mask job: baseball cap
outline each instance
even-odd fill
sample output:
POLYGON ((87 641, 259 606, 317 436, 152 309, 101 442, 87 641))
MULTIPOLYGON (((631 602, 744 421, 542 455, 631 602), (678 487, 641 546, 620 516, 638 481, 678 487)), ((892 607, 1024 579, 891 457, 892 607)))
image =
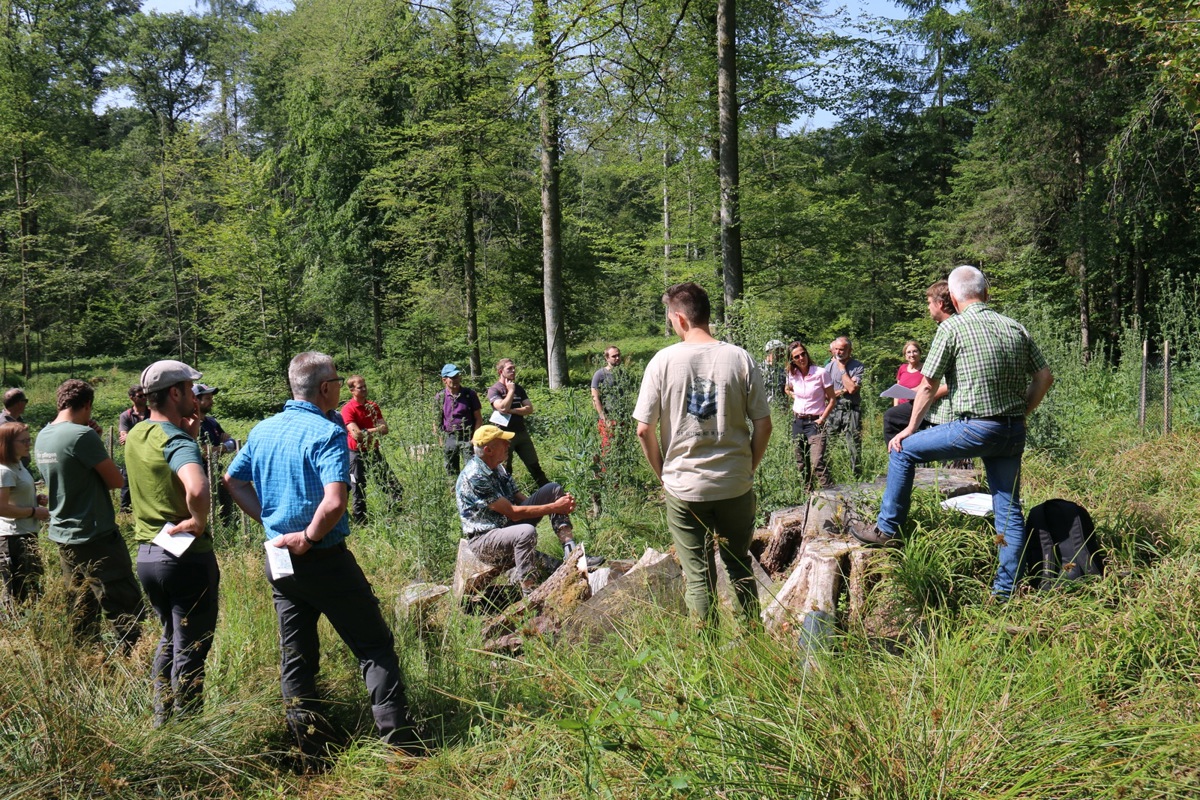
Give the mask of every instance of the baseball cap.
POLYGON ((150 393, 167 388, 183 381, 196 381, 202 377, 202 373, 197 371, 185 363, 177 360, 160 360, 147 367, 141 375, 140 382, 145 392, 150 393))
POLYGON ((461 370, 453 363, 446 363, 441 370, 441 377, 446 378, 452 377, 461 374, 461 370))
POLYGON ((194 384, 192 389, 195 396, 198 397, 204 395, 214 395, 221 390, 217 387, 213 387, 202 384, 194 384))
POLYGON ((504 431, 495 425, 483 425, 474 432, 472 439, 472 444, 478 446, 484 446, 498 439, 510 440, 514 438, 515 434, 511 432, 504 431))

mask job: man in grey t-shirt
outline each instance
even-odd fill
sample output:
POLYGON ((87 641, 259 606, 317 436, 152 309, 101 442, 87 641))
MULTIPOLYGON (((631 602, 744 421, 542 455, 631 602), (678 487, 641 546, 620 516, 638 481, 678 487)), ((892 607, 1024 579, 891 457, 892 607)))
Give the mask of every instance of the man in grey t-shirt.
POLYGON ((844 433, 853 475, 857 478, 861 473, 860 457, 862 436, 861 427, 861 384, 865 371, 865 365, 852 357, 852 344, 847 336, 839 336, 830 344, 831 360, 824 366, 834 388, 837 401, 827 421, 827 432, 831 434, 844 433))
POLYGON ((633 416, 643 453, 664 487, 668 523, 686 582, 686 602, 690 613, 703 625, 711 621, 717 605, 713 601, 716 580, 714 546, 715 538, 746 619, 758 620, 757 592, 750 566, 749 547, 754 528, 756 501, 752 485, 753 473, 765 453, 771 432, 770 411, 758 365, 744 349, 715 339, 709 329, 710 305, 707 293, 693 282, 670 286, 663 298, 670 323, 681 341, 658 352, 646 367, 633 416))

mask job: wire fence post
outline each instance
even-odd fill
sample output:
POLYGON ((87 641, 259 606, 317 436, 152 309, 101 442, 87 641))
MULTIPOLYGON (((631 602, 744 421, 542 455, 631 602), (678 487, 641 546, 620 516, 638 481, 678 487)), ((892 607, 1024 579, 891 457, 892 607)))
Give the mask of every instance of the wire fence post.
POLYGON ((1169 340, 1164 340, 1163 351, 1164 364, 1163 369, 1163 432, 1164 436, 1170 434, 1171 428, 1171 401, 1170 378, 1171 371, 1170 360, 1170 344, 1169 340))
POLYGON ((1139 393, 1138 421, 1139 425, 1139 431, 1144 433, 1145 429, 1147 397, 1147 384, 1148 354, 1149 350, 1148 339, 1144 337, 1143 341, 1139 393))

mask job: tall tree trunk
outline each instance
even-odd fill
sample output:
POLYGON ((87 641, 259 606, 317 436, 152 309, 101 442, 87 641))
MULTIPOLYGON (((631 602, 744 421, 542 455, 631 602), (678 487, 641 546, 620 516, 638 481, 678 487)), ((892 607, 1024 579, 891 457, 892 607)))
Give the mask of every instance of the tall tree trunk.
POLYGON ((738 115, 736 59, 736 0, 718 0, 717 16, 718 108, 718 122, 720 145, 720 185, 721 259, 724 289, 725 321, 730 322, 731 309, 743 294, 742 252, 740 230, 738 144, 738 115))
POLYGON ((662 187, 662 216, 663 238, 663 265, 664 285, 669 279, 669 270, 672 252, 671 229, 670 199, 668 178, 671 161, 669 146, 668 142, 664 139, 662 163, 663 168, 662 187))
POLYGON ((538 83, 541 142, 541 188, 543 255, 543 283, 546 353, 548 382, 551 390, 568 386, 562 277, 561 215, 559 183, 559 124, 558 87, 555 75, 555 59, 551 43, 549 0, 533 0, 534 47, 538 56, 540 72, 538 83))
POLYGON ((30 241, 32 230, 31 210, 28 206, 28 156, 23 147, 20 154, 13 159, 15 200, 18 219, 18 248, 20 268, 20 297, 22 341, 22 368, 21 373, 27 380, 32 374, 28 290, 30 262, 31 258, 30 241))
POLYGON ((171 220, 170 205, 165 180, 166 138, 161 141, 162 146, 160 158, 160 193, 164 211, 164 230, 168 261, 170 266, 174 296, 175 316, 177 332, 177 348, 178 356, 181 360, 186 358, 182 300, 178 267, 175 250, 175 245, 171 220))
MULTIPOLYGON (((473 380, 481 376, 482 370, 479 341, 478 318, 478 302, 476 284, 477 238, 475 223, 474 201, 475 183, 472 171, 473 161, 473 151, 464 130, 460 136, 460 157, 462 173, 461 199, 463 249, 463 274, 467 329, 469 372, 473 380)), ((455 32, 455 56, 457 71, 455 78, 455 94, 460 113, 465 116, 467 112, 466 105, 468 73, 467 42, 469 22, 467 15, 466 0, 451 0, 451 14, 455 32)))
POLYGON ((383 290, 377 256, 372 256, 372 279, 371 283, 372 305, 372 320, 373 324, 372 337, 372 348, 374 357, 378 362, 383 360, 383 307, 382 298, 383 290))
POLYGON ((478 326, 476 276, 477 245, 472 192, 471 187, 464 185, 462 190, 464 252, 464 284, 467 320, 467 334, 469 353, 469 371, 472 378, 478 378, 482 373, 478 326))

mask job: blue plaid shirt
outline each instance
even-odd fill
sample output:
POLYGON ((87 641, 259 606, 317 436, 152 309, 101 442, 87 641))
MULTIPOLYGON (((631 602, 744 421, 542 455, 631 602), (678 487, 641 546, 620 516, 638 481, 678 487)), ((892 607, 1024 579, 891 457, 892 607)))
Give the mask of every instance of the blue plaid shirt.
POLYGON ((497 528, 510 526, 513 522, 509 518, 489 508, 490 504, 503 497, 507 499, 514 505, 518 505, 516 484, 501 464, 493 471, 477 455, 469 461, 458 477, 456 484, 456 497, 464 535, 469 539, 497 528))
MULTIPOLYGON (((229 466, 228 473, 232 478, 252 482, 262 506, 262 519, 268 540, 283 534, 304 530, 314 516, 324 496, 324 488, 327 484, 341 482, 350 485, 349 452, 344 428, 324 415, 317 406, 306 401, 291 400, 286 403, 282 412, 256 425, 251 431, 244 446, 229 466)), ((349 534, 348 516, 344 515, 314 548, 328 548, 343 542, 349 534)))

